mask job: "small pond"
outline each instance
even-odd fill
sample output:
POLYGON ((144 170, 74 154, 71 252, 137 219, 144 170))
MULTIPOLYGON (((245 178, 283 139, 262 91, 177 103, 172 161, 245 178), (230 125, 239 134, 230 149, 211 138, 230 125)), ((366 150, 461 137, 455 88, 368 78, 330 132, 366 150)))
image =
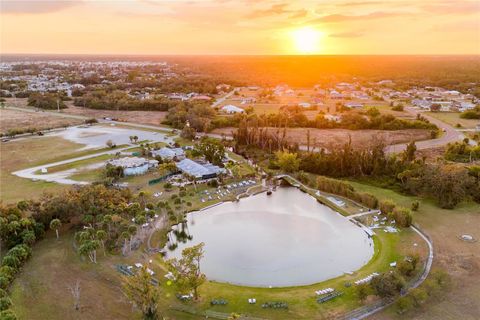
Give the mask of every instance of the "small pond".
POLYGON ((205 242, 205 255, 201 264, 202 271, 211 280, 247 286, 264 287, 280 287, 312 284, 336 277, 348 272, 355 271, 367 263, 374 253, 373 240, 360 228, 338 213, 316 201, 313 197, 293 187, 281 187, 271 195, 261 194, 243 199, 238 202, 228 202, 200 211, 188 214, 186 223, 178 225, 169 234, 169 242, 166 247, 167 258, 179 257, 183 249, 201 242, 205 242))

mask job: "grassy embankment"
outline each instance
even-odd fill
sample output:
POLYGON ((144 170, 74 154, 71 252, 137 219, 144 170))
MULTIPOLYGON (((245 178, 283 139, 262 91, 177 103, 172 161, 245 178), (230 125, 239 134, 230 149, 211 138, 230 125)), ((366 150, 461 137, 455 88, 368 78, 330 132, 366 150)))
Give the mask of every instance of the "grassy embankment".
POLYGON ((429 320, 440 319, 452 320, 456 319, 477 320, 480 313, 480 306, 478 302, 480 298, 480 249, 478 242, 473 244, 459 240, 459 236, 466 234, 473 235, 476 239, 480 239, 480 204, 465 201, 452 210, 440 209, 432 199, 407 196, 391 190, 381 188, 358 182, 350 182, 359 191, 373 193, 380 199, 391 199, 401 206, 410 207, 411 202, 417 199, 420 203, 419 210, 414 213, 414 222, 427 232, 433 241, 434 251, 434 261, 433 268, 445 270, 450 276, 453 283, 451 288, 440 298, 430 299, 427 305, 401 317, 395 313, 394 308, 390 308, 373 319, 411 319, 415 314, 415 319, 429 320))

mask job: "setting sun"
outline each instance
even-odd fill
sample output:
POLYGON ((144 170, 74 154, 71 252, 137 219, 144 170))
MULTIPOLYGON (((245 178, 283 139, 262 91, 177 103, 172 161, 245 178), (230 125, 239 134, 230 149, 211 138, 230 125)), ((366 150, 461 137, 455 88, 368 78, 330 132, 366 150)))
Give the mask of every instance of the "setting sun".
POLYGON ((298 29, 292 32, 292 36, 296 51, 303 54, 309 54, 318 53, 320 50, 320 40, 322 33, 314 28, 308 27, 303 27, 305 28, 298 29))

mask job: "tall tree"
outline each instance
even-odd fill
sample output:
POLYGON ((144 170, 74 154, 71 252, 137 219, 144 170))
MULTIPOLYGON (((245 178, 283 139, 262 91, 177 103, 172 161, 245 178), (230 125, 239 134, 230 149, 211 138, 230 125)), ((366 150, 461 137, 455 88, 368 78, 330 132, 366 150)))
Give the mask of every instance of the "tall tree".
POLYGON ((200 262, 204 255, 204 242, 192 247, 186 248, 182 251, 182 257, 179 259, 175 258, 167 261, 167 266, 169 270, 175 277, 177 286, 179 290, 185 293, 193 292, 195 301, 199 297, 198 290, 199 286, 203 284, 206 280, 206 276, 201 273, 200 262))
POLYGON ((152 277, 144 265, 134 276, 124 277, 123 284, 123 292, 133 305, 140 309, 143 315, 143 319, 148 320, 154 320, 159 318, 157 309, 160 296, 160 291, 158 287, 152 284, 152 277))

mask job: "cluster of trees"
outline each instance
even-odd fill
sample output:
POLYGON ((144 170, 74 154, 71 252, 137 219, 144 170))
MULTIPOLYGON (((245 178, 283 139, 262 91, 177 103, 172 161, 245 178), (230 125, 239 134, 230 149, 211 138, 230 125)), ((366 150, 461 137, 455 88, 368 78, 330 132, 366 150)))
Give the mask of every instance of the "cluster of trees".
POLYGON ((22 266, 32 254, 31 246, 44 235, 45 229, 45 224, 38 222, 31 215, 31 208, 27 202, 22 201, 14 205, 4 206, 0 205, 0 250, 8 250, 1 261, 0 268, 0 319, 16 319, 15 313, 10 308, 12 304, 7 292, 10 285, 13 281, 16 274, 20 271, 22 266))
POLYGON ((228 117, 218 117, 213 120, 212 127, 218 128, 223 127, 239 127, 243 121, 247 121, 250 127, 273 127, 277 128, 292 127, 296 127, 326 129, 341 128, 341 129, 358 130, 372 129, 383 130, 425 129, 430 130, 439 130, 436 126, 423 117, 413 120, 400 119, 390 114, 382 114, 375 108, 371 108, 365 112, 356 112, 354 111, 343 113, 340 121, 338 122, 326 119, 323 112, 320 112, 315 119, 310 119, 303 113, 304 109, 292 108, 284 108, 282 112, 270 114, 240 114, 228 117))
POLYGON ((129 110, 166 111, 178 105, 187 104, 184 102, 178 101, 159 96, 151 99, 145 99, 141 100, 129 96, 125 91, 117 90, 110 92, 102 90, 98 90, 94 91, 90 91, 81 96, 74 99, 74 106, 96 109, 119 110, 129 110))
MULTIPOLYGON (((416 159, 416 148, 413 142, 409 144, 404 152, 398 155, 387 155, 384 151, 385 144, 378 140, 373 140, 367 145, 355 149, 349 141, 339 148, 331 148, 329 153, 323 150, 319 152, 297 152, 297 159, 300 159, 299 170, 324 176, 338 178, 349 177, 368 178, 371 183, 378 183, 383 187, 392 188, 413 195, 426 195, 435 199, 440 207, 451 209, 464 200, 469 199, 480 202, 480 175, 475 167, 467 168, 456 165, 451 165, 440 162, 436 163, 428 163, 423 159, 416 159)), ((332 182, 322 182, 322 189, 353 198, 356 198, 346 186, 339 187, 332 182)), ((398 210, 399 218, 407 213, 402 210, 398 210)), ((283 169, 276 165, 275 169, 283 169)), ((286 171, 292 169, 284 167, 286 171)))
POLYGON ((468 143, 468 137, 462 142, 457 142, 448 144, 445 152, 444 157, 447 160, 457 162, 461 162, 465 163, 480 160, 480 146, 473 146, 468 143))
POLYGON ((208 105, 201 102, 193 103, 180 103, 168 109, 168 113, 164 122, 164 123, 172 126, 178 129, 183 129, 188 126, 198 132, 207 132, 213 128, 212 121, 216 115, 216 111, 208 105))
POLYGON ((241 153, 244 147, 248 148, 249 147, 259 148, 266 151, 268 150, 271 153, 278 150, 289 150, 293 151, 298 149, 298 145, 292 144, 288 141, 286 134, 286 128, 274 130, 268 130, 268 128, 255 126, 251 126, 247 121, 241 121, 237 130, 233 135, 235 143, 234 149, 236 153, 241 153))
POLYGON ((221 142, 216 139, 211 138, 204 136, 206 137, 202 137, 201 141, 197 144, 195 146, 193 154, 194 156, 196 155, 203 156, 205 159, 213 164, 220 166, 223 166, 223 160, 225 156, 225 146, 221 142))
POLYGON ((407 281, 413 278, 417 272, 418 266, 420 260, 418 255, 415 254, 404 257, 397 265, 396 270, 388 271, 373 278, 370 283, 366 283, 355 286, 355 292, 360 301, 364 302, 369 295, 374 294, 384 299, 390 300, 399 296, 401 292, 405 289, 407 281))
POLYGON ((63 109, 67 108, 61 97, 57 94, 51 93, 40 93, 34 92, 29 95, 28 100, 28 105, 38 108, 45 109, 63 109))
POLYGON ((415 309, 420 308, 426 304, 429 299, 435 298, 439 296, 449 287, 451 282, 449 276, 445 272, 438 270, 434 270, 429 276, 421 286, 417 288, 408 291, 407 295, 399 298, 395 304, 396 311, 400 314, 404 314, 410 311, 415 309))
MULTIPOLYGON (((198 289, 206 280, 206 276, 200 271, 200 262, 204 255, 204 244, 201 243, 197 245, 183 250, 180 258, 171 259, 166 262, 168 270, 173 274, 173 283, 179 295, 189 295, 193 293, 193 297, 196 301, 199 297, 198 289)), ((154 320, 162 318, 158 313, 158 305, 161 298, 161 292, 160 287, 149 272, 146 266, 144 266, 134 274, 136 275, 124 277, 122 288, 125 295, 131 302, 136 307, 142 312, 143 319, 148 320, 154 320)))

